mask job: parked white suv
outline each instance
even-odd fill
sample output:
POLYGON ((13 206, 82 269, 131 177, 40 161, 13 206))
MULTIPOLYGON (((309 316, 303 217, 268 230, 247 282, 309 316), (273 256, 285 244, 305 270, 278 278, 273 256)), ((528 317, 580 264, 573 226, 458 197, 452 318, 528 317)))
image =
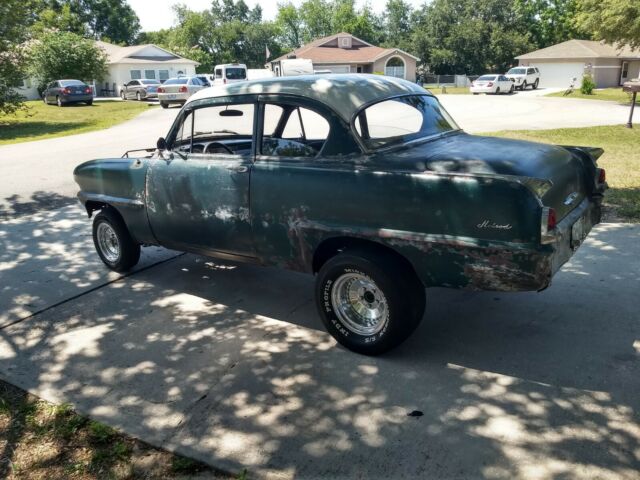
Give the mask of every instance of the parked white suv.
POLYGON ((540 73, 537 67, 527 67, 522 66, 511 68, 506 74, 507 78, 514 82, 514 86, 518 89, 523 90, 530 86, 534 89, 538 88, 540 77, 540 73))

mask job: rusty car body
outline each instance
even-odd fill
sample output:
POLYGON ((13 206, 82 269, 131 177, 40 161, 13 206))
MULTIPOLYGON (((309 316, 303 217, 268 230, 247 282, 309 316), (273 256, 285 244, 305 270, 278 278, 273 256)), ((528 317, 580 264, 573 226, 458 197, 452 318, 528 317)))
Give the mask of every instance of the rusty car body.
POLYGON ((178 115, 166 138, 160 138, 156 150, 143 156, 88 161, 74 171, 81 201, 89 214, 101 210, 94 220, 94 243, 104 263, 116 270, 127 270, 137 263, 141 245, 157 245, 208 256, 252 262, 316 274, 316 299, 325 328, 342 344, 364 354, 379 354, 401 343, 418 324, 424 312, 425 286, 505 291, 533 291, 547 288, 555 274, 600 220, 602 196, 606 187, 604 172, 596 163, 603 150, 597 148, 549 145, 470 135, 459 129, 434 96, 415 84, 398 79, 371 75, 328 75, 261 80, 205 89, 192 96, 178 115))

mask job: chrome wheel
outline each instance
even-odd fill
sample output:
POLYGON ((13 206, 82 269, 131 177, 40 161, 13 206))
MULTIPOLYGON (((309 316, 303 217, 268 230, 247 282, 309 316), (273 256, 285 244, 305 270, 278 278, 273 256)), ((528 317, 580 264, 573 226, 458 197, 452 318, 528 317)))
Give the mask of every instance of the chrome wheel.
POLYGON ((111 263, 115 263, 120 259, 121 251, 119 240, 112 226, 105 222, 103 222, 98 225, 96 234, 100 251, 106 260, 111 263))
POLYGON ((345 273, 336 280, 333 286, 331 294, 332 306, 341 323, 349 330, 359 335, 370 336, 380 332, 384 327, 388 319, 389 310, 387 300, 382 291, 371 278, 359 273, 345 273))

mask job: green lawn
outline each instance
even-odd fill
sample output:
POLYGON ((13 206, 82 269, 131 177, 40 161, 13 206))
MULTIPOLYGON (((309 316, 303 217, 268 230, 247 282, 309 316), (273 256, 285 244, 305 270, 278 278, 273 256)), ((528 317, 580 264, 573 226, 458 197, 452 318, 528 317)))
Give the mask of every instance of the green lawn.
POLYGON ((0 446, 3 454, 0 458, 0 478, 11 480, 75 479, 146 479, 160 480, 170 478, 211 478, 232 480, 228 475, 218 474, 202 463, 152 447, 140 441, 122 434, 108 426, 79 415, 68 404, 56 405, 44 401, 0 380, 0 446))
POLYGON ((451 87, 447 86, 445 88, 447 93, 443 92, 443 87, 432 85, 425 85, 425 88, 435 95, 448 94, 470 94, 469 87, 451 87))
MULTIPOLYGON (((623 92, 621 87, 613 88, 597 89, 593 91, 593 94, 589 95, 585 95, 581 93, 578 87, 573 93, 564 97, 564 91, 552 93, 545 96, 555 97, 574 98, 597 100, 614 101, 620 103, 631 104, 631 95, 623 92)), ((640 104, 640 96, 637 95, 636 104, 640 104)))
POLYGON ((605 200, 606 212, 606 219, 639 222, 640 218, 640 124, 636 124, 633 129, 629 129, 622 125, 618 126, 611 126, 546 130, 514 131, 508 131, 489 133, 489 135, 528 140, 561 145, 592 146, 604 148, 605 152, 598 162, 599 166, 605 168, 607 173, 607 180, 610 188, 607 192, 605 200))
POLYGON ((94 102, 91 107, 84 104, 59 107, 52 105, 46 105, 41 101, 24 102, 27 108, 13 115, 0 115, 0 145, 64 136, 107 128, 130 119, 142 112, 152 108, 145 102, 124 102, 116 101, 94 102))

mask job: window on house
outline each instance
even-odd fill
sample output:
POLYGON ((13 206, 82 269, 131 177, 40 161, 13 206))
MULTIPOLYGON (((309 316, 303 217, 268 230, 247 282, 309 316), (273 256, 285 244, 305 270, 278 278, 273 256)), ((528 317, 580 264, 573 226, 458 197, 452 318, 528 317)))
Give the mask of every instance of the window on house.
POLYGON ((622 73, 621 78, 625 79, 628 78, 628 71, 629 63, 627 62, 623 62, 622 65, 622 73))
POLYGON ((160 81, 164 81, 168 79, 169 77, 169 71, 167 70, 159 70, 158 72, 160 81))
POLYGON ((145 70, 145 78, 148 79, 155 79, 156 77, 155 70, 145 70))
POLYGON ((141 70, 130 70, 130 75, 131 79, 136 79, 134 80, 140 79, 142 78, 141 74, 141 70))

